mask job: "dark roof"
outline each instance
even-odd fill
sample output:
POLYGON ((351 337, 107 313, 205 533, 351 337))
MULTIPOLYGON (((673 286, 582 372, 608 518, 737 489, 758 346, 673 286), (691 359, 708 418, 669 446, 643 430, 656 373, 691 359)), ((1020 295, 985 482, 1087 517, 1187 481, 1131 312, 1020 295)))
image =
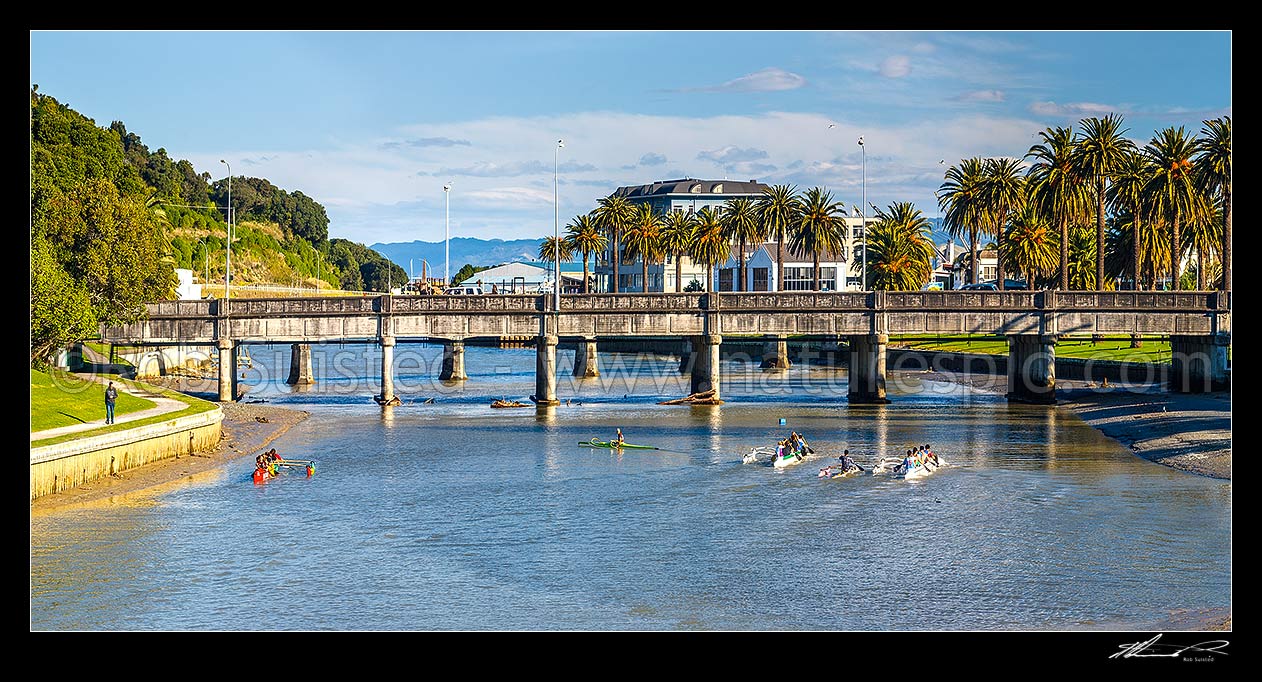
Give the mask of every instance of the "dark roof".
POLYGON ((753 180, 745 182, 730 180, 701 180, 685 178, 673 180, 660 181, 644 185, 619 187, 613 194, 631 199, 674 194, 703 196, 716 194, 723 195, 759 195, 770 186, 753 180), (721 190, 716 192, 716 187, 721 190))

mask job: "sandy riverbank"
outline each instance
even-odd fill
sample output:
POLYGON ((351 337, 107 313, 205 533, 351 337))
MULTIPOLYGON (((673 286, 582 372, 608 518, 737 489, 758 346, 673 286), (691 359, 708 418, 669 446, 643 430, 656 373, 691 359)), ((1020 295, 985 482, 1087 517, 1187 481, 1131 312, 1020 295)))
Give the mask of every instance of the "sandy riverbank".
POLYGON ((100 479, 84 486, 39 498, 31 504, 32 513, 56 510, 71 506, 101 501, 196 476, 220 467, 237 458, 257 453, 293 426, 307 418, 308 412, 256 404, 224 403, 223 437, 215 451, 165 460, 124 472, 116 476, 100 479))

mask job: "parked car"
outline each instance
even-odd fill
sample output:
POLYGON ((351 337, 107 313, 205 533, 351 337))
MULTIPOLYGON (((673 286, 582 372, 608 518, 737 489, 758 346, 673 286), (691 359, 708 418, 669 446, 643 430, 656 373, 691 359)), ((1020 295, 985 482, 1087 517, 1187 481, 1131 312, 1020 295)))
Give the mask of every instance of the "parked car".
MULTIPOLYGON (((974 284, 965 285, 961 290, 977 290, 998 291, 997 281, 993 280, 974 284)), ((1006 290, 1025 290, 1028 288, 1026 283, 1019 280, 1005 279, 1004 285, 1006 290)))
POLYGON ((443 292, 447 295, 484 295, 485 292, 481 286, 471 285, 460 285, 462 286, 449 287, 443 292))

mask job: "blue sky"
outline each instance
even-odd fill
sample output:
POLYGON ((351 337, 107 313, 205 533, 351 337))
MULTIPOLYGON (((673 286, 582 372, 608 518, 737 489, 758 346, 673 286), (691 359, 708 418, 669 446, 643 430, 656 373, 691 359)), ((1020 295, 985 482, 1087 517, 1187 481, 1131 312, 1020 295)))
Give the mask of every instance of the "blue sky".
POLYGON ((945 166, 969 156, 1024 156, 1039 130, 1113 112, 1124 115, 1129 136, 1143 143, 1159 128, 1182 125, 1196 133, 1204 119, 1231 113, 1231 32, 1175 32, 292 32, 38 31, 30 33, 31 83, 103 125, 121 119, 147 143, 220 178, 227 158, 235 175, 257 176, 312 196, 329 209, 331 235, 369 243, 443 238, 443 183, 451 180, 452 235, 509 239, 552 234, 554 141, 565 139, 560 155, 560 223, 587 210, 618 186, 687 176, 826 186, 848 207, 860 203, 863 173, 857 136, 865 136, 867 201, 881 206, 906 199, 936 217, 935 190, 945 166))

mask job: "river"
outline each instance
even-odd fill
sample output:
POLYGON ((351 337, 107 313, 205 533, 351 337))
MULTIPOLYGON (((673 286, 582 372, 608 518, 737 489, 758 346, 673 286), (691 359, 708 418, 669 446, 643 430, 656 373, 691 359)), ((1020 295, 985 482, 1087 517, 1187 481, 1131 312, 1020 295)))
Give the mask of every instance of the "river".
POLYGON ((1182 610, 1231 608, 1231 483, 1182 473, 1139 459, 1065 410, 1023 405, 954 385, 890 381, 890 406, 847 406, 845 370, 814 366, 767 373, 737 360, 724 362, 722 407, 658 406, 655 401, 688 393, 672 358, 603 354, 600 379, 559 381, 558 395, 571 403, 550 410, 488 408, 492 398, 524 398, 533 392, 534 349, 467 349, 468 382, 447 387, 435 381, 441 350, 434 346, 398 346, 395 385, 405 404, 384 410, 369 400, 378 388, 379 350, 364 346, 313 347, 318 385, 300 392, 286 387, 288 346, 251 348, 250 397, 310 411, 312 416, 273 444, 285 457, 317 459, 316 476, 287 473, 261 486, 251 483, 252 458, 242 458, 197 482, 31 516, 31 629, 40 630, 1055 630, 1155 628, 1182 610), (871 475, 839 480, 817 479, 817 471, 846 447, 862 463, 927 442, 953 466, 912 482, 871 475), (740 461, 751 446, 772 444, 791 430, 804 434, 820 455, 782 470, 740 461), (665 450, 614 452, 577 446, 594 437, 608 440, 619 426, 628 440, 665 450))

